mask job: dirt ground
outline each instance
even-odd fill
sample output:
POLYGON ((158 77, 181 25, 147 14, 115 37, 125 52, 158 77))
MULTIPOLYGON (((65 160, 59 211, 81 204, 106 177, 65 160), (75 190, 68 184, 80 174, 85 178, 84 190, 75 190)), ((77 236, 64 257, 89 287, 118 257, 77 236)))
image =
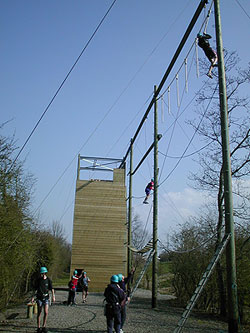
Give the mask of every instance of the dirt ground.
MULTIPOLYGON (((87 303, 81 303, 81 294, 77 294, 77 306, 69 306, 65 305, 67 298, 67 292, 63 291, 56 291, 56 302, 49 309, 49 313, 47 325, 49 332, 58 333, 95 333, 106 332, 106 319, 103 313, 103 300, 104 298, 102 293, 90 293, 87 303)), ((158 300, 158 308, 153 310, 151 307, 151 292, 138 289, 127 309, 127 319, 123 329, 125 333, 141 333, 174 332, 183 312, 183 309, 179 309, 169 306, 169 300, 172 296, 159 295, 158 300)), ((25 333, 36 332, 36 316, 34 313, 33 318, 27 318, 27 305, 24 304, 0 313, 0 332, 8 333, 11 332, 25 333)), ((227 332, 227 323, 212 317, 204 315, 192 313, 185 326, 182 333, 195 333, 199 332, 206 333, 214 332, 219 333, 223 333, 227 332)), ((242 333, 249 332, 241 328, 242 333)))

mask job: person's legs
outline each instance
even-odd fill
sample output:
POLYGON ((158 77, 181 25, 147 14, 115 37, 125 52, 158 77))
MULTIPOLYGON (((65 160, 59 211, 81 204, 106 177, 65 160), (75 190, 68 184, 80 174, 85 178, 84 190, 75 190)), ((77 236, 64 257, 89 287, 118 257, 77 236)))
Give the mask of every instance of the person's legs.
POLYGON ((85 290, 85 302, 87 300, 88 292, 88 287, 86 285, 85 290))
POLYGON ((126 305, 124 305, 121 309, 121 330, 123 328, 126 318, 126 305))
POLYGON ((209 70, 207 74, 211 79, 212 77, 212 71, 215 66, 217 66, 218 58, 216 52, 212 50, 211 53, 208 58, 209 58, 211 64, 209 70))
POLYGON ((48 314, 48 309, 49 307, 48 302, 47 300, 44 306, 44 312, 43 323, 43 327, 46 327, 46 325, 48 314))
POLYGON ((116 333, 120 333, 121 323, 121 311, 117 312, 114 315, 114 328, 116 333))
POLYGON ((75 305, 76 305, 76 289, 72 290, 72 304, 75 305))
POLYGON ((68 301, 68 305, 73 304, 74 300, 74 292, 71 290, 69 290, 68 301))
POLYGON ((42 310, 43 305, 42 307, 42 302, 38 300, 37 301, 38 310, 37 315, 37 327, 39 332, 40 326, 40 322, 42 310))
POLYGON ((146 196, 143 202, 144 203, 149 203, 147 202, 150 196, 150 190, 148 189, 145 190, 146 196))
POLYGON ((107 331, 108 333, 112 333, 113 331, 113 317, 112 317, 108 315, 106 318, 107 318, 107 331))

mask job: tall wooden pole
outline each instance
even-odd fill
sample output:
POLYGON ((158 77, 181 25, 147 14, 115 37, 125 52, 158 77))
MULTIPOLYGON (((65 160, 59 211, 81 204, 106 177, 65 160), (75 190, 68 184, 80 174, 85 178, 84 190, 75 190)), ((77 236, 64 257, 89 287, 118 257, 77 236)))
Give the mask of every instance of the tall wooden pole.
MULTIPOLYGON (((157 306, 158 281, 158 264, 157 260, 158 254, 157 255, 158 235, 158 115, 157 104, 157 100, 155 97, 154 110, 154 184, 153 207, 153 244, 154 254, 152 264, 152 308, 156 308, 157 306)), ((155 94, 158 88, 154 85, 154 92, 155 94)))
POLYGON ((230 153, 229 140, 228 117, 227 95, 226 90, 226 83, 224 62, 223 49, 221 26, 221 22, 219 0, 214 1, 215 16, 216 36, 218 59, 219 85, 220 104, 221 124, 222 149, 223 161, 224 187, 225 213, 225 229, 226 233, 231 235, 230 239, 228 243, 226 252, 227 266, 227 279, 228 301, 228 333, 238 333, 238 320, 239 316, 238 312, 237 295, 236 267, 235 250, 235 236, 234 232, 233 209, 232 183, 231 174, 231 166, 230 153))
POLYGON ((131 245, 132 235, 132 186, 133 166, 133 145, 132 140, 131 138, 130 153, 130 163, 129 182, 129 188, 128 207, 128 245, 127 250, 128 248, 127 259, 127 273, 129 273, 131 269, 132 257, 131 250, 129 246, 131 245))

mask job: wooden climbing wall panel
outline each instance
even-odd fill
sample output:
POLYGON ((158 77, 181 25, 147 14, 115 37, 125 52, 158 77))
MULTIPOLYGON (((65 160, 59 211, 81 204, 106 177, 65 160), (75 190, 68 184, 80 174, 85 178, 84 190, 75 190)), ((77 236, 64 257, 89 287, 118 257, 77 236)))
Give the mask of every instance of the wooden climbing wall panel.
POLYGON ((90 291, 103 291, 106 286, 109 282, 111 275, 121 273, 126 274, 127 262, 127 251, 126 246, 127 238, 126 215, 126 200, 125 169, 114 169, 113 174, 113 181, 108 180, 77 180, 76 187, 74 215, 71 266, 71 276, 75 269, 84 269, 91 281, 89 288, 90 291))

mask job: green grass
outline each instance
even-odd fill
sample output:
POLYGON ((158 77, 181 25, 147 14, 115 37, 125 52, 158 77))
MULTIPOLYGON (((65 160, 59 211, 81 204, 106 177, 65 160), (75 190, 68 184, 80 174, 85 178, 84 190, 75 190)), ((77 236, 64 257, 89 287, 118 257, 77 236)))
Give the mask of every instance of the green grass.
POLYGON ((53 279, 53 286, 63 286, 67 287, 68 285, 68 283, 70 279, 69 273, 62 273, 61 277, 56 279, 53 279))

